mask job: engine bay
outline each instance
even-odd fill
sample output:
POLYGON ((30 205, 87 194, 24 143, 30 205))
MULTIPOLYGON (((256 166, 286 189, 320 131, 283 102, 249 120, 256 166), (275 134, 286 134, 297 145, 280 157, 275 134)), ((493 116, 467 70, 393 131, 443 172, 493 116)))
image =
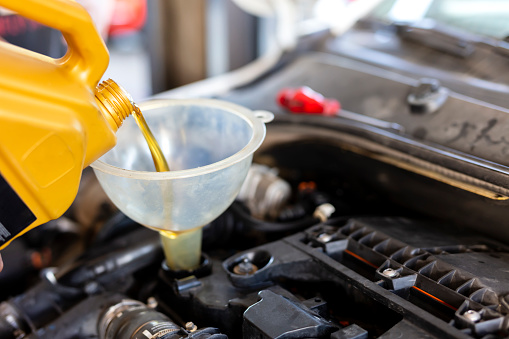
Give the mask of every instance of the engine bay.
POLYGON ((318 52, 299 54, 249 85, 215 97, 252 108, 273 111, 277 119, 268 125, 266 141, 254 157, 254 164, 238 198, 222 215, 204 228, 201 265, 193 271, 173 271, 165 264, 158 234, 121 215, 103 196, 91 172, 86 172, 79 197, 67 215, 27 234, 1 253, 8 264, 1 274, 0 338, 217 338, 318 338, 348 339, 375 338, 505 338, 509 336, 509 228, 506 216, 508 192, 506 158, 508 150, 503 134, 507 109, 480 100, 489 97, 487 89, 481 98, 468 97, 448 82, 447 92, 417 93, 422 84, 417 73, 413 77, 344 56, 352 48, 333 52, 329 42, 318 52), (343 115, 324 117, 286 113, 274 103, 275 92, 282 87, 305 85, 342 102, 343 115), (417 104, 422 110, 413 111, 408 94, 429 96, 417 104))

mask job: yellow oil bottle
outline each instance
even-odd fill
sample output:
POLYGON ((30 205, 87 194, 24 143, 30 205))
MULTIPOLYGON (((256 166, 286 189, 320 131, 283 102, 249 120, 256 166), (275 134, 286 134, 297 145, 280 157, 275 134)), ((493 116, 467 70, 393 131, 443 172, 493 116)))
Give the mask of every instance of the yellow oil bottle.
POLYGON ((106 47, 96 30, 88 13, 76 2, 69 0, 0 0, 0 6, 11 10, 25 17, 61 31, 68 45, 68 52, 60 59, 53 59, 0 41, 0 249, 4 248, 15 238, 32 228, 62 215, 76 197, 82 169, 113 147, 116 142, 115 133, 124 119, 132 113, 134 107, 129 95, 111 80, 98 84, 108 65, 109 57, 106 47))

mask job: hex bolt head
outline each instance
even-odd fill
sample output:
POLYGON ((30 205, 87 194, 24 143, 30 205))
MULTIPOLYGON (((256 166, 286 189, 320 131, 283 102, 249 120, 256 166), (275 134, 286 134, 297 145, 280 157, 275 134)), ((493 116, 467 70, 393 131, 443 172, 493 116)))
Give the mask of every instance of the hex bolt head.
POLYGON ((383 270, 382 274, 385 276, 389 278, 394 278, 398 276, 399 276, 399 272, 391 268, 386 268, 388 269, 383 270))
POLYGON ((331 241, 333 237, 334 236, 326 233, 321 233, 317 238, 318 241, 323 243, 327 243, 331 241))
POLYGON ((328 203, 324 203, 324 204, 319 205, 315 210, 312 216, 318 219, 322 222, 326 222, 329 218, 336 210, 334 206, 332 204, 328 203))
POLYGON ((470 321, 474 323, 476 323, 480 321, 482 317, 481 316, 479 312, 472 310, 468 310, 462 315, 470 321))
POLYGON ((434 93, 438 92, 441 86, 440 82, 438 80, 434 79, 426 78, 422 78, 424 79, 421 79, 418 86, 414 92, 414 95, 419 99, 425 98, 434 93))
POLYGON ((190 332, 195 332, 197 330, 197 326, 192 322, 187 322, 185 325, 186 330, 190 332))
POLYGON ((407 102, 410 107, 410 112, 413 114, 430 114, 439 110, 445 103, 449 95, 449 90, 441 85, 439 81, 435 79, 424 78, 419 81, 419 85, 411 90, 411 91, 407 97, 407 102))
POLYGON ((157 300, 153 297, 149 297, 147 300, 147 306, 150 308, 155 309, 158 305, 158 304, 157 300))
POLYGON ((254 273, 258 270, 258 267, 251 262, 246 258, 244 258, 244 260, 236 265, 233 269, 233 273, 240 275, 250 275, 254 273))

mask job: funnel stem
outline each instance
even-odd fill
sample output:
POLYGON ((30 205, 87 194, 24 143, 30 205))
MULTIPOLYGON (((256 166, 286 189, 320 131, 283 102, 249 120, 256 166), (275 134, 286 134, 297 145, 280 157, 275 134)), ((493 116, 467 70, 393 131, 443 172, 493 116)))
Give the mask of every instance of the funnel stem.
POLYGON ((160 231, 160 236, 168 267, 173 270, 192 270, 198 268, 200 264, 201 256, 202 232, 202 228, 200 227, 189 231, 176 233, 169 231, 160 231))

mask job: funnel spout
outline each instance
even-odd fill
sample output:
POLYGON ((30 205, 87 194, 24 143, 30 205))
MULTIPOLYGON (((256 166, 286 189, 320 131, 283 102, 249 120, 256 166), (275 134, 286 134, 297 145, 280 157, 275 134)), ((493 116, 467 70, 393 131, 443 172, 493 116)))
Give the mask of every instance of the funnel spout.
POLYGON ((169 231, 160 231, 161 240, 166 260, 166 263, 169 268, 174 271, 186 270, 190 271, 200 267, 202 236, 202 227, 185 232, 177 233, 169 231))

